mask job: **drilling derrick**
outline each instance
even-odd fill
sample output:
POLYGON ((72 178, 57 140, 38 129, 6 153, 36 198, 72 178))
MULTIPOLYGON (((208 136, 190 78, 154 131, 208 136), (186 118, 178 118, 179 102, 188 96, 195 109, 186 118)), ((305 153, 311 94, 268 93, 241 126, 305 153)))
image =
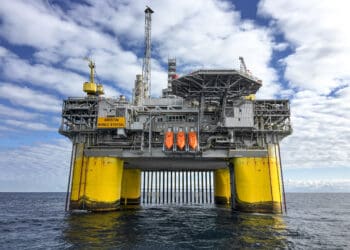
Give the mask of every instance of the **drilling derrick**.
POLYGON ((101 95, 94 80, 94 64, 90 59, 90 81, 85 83, 83 89, 88 94, 84 97, 71 97, 63 101, 62 120, 59 132, 70 139, 73 145, 71 167, 68 187, 66 209, 71 210, 109 211, 118 209, 122 205, 146 203, 203 203, 230 204, 234 210, 253 212, 282 213, 285 203, 279 142, 292 133, 289 101, 282 99, 255 99, 255 95, 262 85, 262 81, 248 72, 244 59, 240 57, 241 69, 199 69, 187 74, 176 76, 176 59, 168 59, 168 84, 161 99, 150 97, 151 23, 152 8, 147 7, 145 11, 145 51, 141 75, 136 75, 133 101, 129 102, 124 95, 117 98, 107 98, 101 95))
POLYGON ((152 18, 151 16, 154 12, 151 8, 147 6, 145 10, 145 38, 144 45, 145 49, 144 54, 142 69, 143 87, 143 97, 142 99, 144 100, 149 98, 151 94, 151 32, 152 18))

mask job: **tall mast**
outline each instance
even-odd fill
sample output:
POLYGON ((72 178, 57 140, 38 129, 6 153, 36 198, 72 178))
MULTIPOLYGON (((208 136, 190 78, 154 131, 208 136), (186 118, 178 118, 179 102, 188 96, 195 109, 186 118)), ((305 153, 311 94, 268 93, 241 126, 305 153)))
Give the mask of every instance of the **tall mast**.
POLYGON ((246 73, 248 72, 245 62, 243 57, 239 57, 240 63, 240 71, 246 73))
POLYGON ((143 87, 142 100, 146 99, 150 97, 151 89, 151 25, 152 19, 151 21, 151 16, 154 12, 150 7, 146 6, 145 13, 145 48, 143 62, 142 69, 143 87))

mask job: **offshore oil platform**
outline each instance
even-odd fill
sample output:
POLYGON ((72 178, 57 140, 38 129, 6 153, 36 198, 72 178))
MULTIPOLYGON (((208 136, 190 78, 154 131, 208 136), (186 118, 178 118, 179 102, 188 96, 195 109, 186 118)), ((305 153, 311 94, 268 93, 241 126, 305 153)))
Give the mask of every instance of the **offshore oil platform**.
POLYGON ((90 81, 83 84, 83 90, 87 95, 83 97, 71 97, 63 101, 62 122, 58 132, 70 139, 73 145, 67 195, 66 210, 110 211, 119 209, 123 205, 147 203, 205 203, 230 204, 234 210, 253 212, 278 213, 286 211, 282 170, 279 143, 284 137, 292 134, 289 100, 255 100, 255 94, 262 85, 262 81, 255 77, 247 70, 244 59, 240 57, 240 69, 200 69, 188 74, 178 76, 176 72, 176 59, 168 59, 168 86, 163 91, 161 98, 154 98, 150 96, 151 82, 151 18, 153 10, 147 6, 145 13, 145 51, 142 68, 142 74, 136 76, 132 99, 128 101, 126 97, 110 98, 104 97, 103 85, 95 83, 93 61, 89 60, 90 74, 90 81))

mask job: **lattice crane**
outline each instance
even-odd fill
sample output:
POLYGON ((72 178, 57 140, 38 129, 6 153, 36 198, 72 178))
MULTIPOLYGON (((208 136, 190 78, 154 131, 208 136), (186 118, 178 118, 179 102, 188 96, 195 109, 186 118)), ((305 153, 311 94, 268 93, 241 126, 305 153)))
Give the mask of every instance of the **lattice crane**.
POLYGON ((145 48, 143 61, 142 70, 143 88, 142 93, 143 91, 142 98, 143 100, 148 98, 150 97, 151 89, 151 25, 152 21, 151 16, 154 12, 150 7, 146 6, 145 13, 145 42, 144 44, 145 48))

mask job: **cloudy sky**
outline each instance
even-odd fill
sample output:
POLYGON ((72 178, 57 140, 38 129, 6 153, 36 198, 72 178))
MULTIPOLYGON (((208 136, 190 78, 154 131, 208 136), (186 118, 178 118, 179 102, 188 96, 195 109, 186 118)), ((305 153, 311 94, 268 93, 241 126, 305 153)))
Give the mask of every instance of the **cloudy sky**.
POLYGON ((153 45, 152 56, 152 96, 159 96, 162 88, 166 88, 166 63, 168 57, 177 57, 178 71, 183 74, 200 68, 239 68, 238 56, 243 56, 250 71, 263 80, 263 87, 259 90, 258 98, 288 98, 291 102, 294 133, 281 143, 284 172, 287 191, 350 192, 350 62, 349 1, 336 0, 332 1, 322 0, 295 1, 283 0, 232 0, 125 1, 67 0, 14 0, 1 2, 0 8, 0 191, 66 191, 71 146, 70 142, 58 133, 62 100, 70 96, 83 96, 82 83, 88 79, 88 67, 84 57, 92 57, 95 61, 98 80, 104 84, 107 96, 117 96, 122 93, 130 97, 135 75, 141 73, 144 29, 144 9, 146 4, 154 8, 152 32, 153 45))

